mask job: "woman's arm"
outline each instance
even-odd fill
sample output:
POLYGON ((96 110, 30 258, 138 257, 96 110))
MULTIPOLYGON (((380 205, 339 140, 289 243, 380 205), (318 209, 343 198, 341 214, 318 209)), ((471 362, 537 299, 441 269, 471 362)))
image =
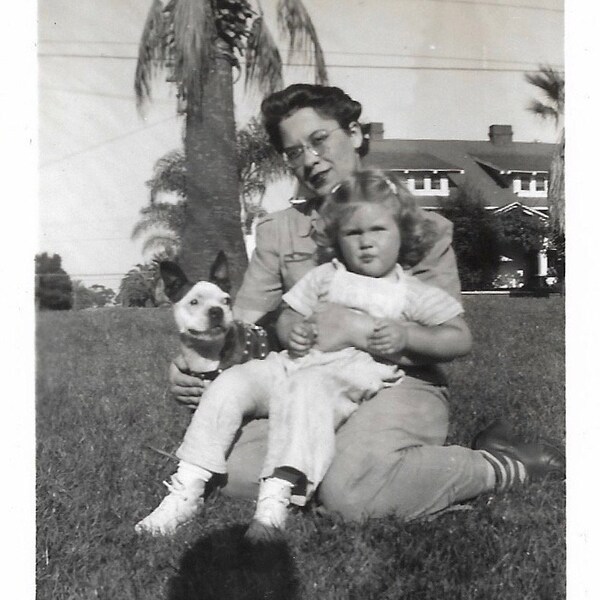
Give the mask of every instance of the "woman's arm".
POLYGON ((422 358, 436 362, 446 362, 465 355, 472 349, 472 337, 467 324, 461 316, 457 316, 437 326, 424 326, 411 321, 405 323, 388 320, 383 320, 377 323, 373 332, 368 339, 367 349, 370 353, 384 357, 395 362, 402 356, 408 356, 417 361, 422 358))
MULTIPOLYGON (((314 314, 311 318, 315 323, 318 334, 316 347, 324 352, 337 350, 347 347, 355 347, 367 351, 369 336, 373 333, 375 325, 375 319, 364 313, 360 313, 340 305, 330 303, 323 306, 319 312, 314 314)), ((405 356, 401 356, 396 359, 388 359, 403 367, 431 364, 437 362, 421 357, 417 360, 405 356)))
MULTIPOLYGON (((398 323, 398 325, 410 332, 409 347, 385 356, 385 358, 403 367, 428 365, 450 360, 470 352, 471 338, 469 328, 460 316, 436 327, 427 327, 414 323, 398 323), (437 341, 432 338, 432 329, 442 328, 436 335, 440 335, 440 340, 444 345, 437 348, 437 341)), ((376 320, 370 316, 335 304, 327 304, 319 312, 314 314, 312 318, 316 323, 318 335, 316 347, 323 351, 332 351, 351 346, 375 354, 380 354, 373 350, 371 338, 376 326, 376 320)))

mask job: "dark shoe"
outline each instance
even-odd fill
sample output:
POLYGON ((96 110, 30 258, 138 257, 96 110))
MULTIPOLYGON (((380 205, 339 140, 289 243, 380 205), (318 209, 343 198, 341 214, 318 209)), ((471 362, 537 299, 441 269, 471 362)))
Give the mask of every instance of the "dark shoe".
POLYGON ((505 455, 522 463, 525 467, 529 481, 538 481, 546 478, 559 479, 565 479, 566 463, 564 451, 549 443, 543 442, 536 443, 525 442, 514 434, 509 425, 503 421, 497 421, 476 435, 472 445, 473 449, 489 451, 493 455, 500 454, 505 455))

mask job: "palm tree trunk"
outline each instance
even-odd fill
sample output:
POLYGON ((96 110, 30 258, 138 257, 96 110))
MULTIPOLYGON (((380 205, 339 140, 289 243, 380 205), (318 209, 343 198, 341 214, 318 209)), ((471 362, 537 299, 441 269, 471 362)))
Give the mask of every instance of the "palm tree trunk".
POLYGON ((247 265, 247 260, 240 219, 239 186, 237 172, 237 167, 232 70, 231 63, 219 51, 212 61, 201 102, 194 105, 190 97, 188 104, 185 143, 187 176, 187 219, 182 239, 181 264, 191 280, 206 278, 210 268, 219 250, 223 250, 228 257, 233 292, 237 291, 247 265))
POLYGON ((565 132, 563 128, 559 142, 553 155, 550 169, 548 198, 549 202, 549 209, 552 226, 556 229, 559 234, 564 234, 565 226, 565 211, 564 166, 565 138, 565 132))

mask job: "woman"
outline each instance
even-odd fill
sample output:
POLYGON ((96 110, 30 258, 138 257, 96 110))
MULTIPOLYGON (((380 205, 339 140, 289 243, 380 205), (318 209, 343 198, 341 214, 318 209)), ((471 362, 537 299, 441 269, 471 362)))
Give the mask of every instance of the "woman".
MULTIPOLYGON (((550 445, 524 444, 502 426, 494 427, 477 436, 474 450, 458 446, 443 446, 448 432, 448 393, 444 376, 430 356, 405 355, 397 360, 407 375, 400 384, 383 390, 359 408, 336 434, 336 456, 319 489, 319 498, 326 508, 342 514, 347 519, 394 514, 406 520, 439 511, 450 505, 492 490, 505 491, 514 485, 553 474, 564 475, 564 457, 550 445)), ((320 228, 319 210, 323 198, 359 167, 365 144, 359 122, 361 106, 338 88, 297 83, 268 97, 262 104, 263 119, 272 144, 285 156, 308 199, 267 217, 257 226, 256 248, 235 302, 234 313, 239 320, 254 322, 279 309, 282 295, 316 264, 314 235, 320 228)), ((250 423, 235 444, 228 461, 229 479, 225 491, 234 496, 256 497, 260 469, 266 449, 267 425, 261 421, 250 423)), ((317 318, 319 349, 327 351, 352 346, 365 350, 375 322, 368 316, 330 304, 317 318)), ((451 247, 452 223, 434 213, 426 213, 438 232, 438 240, 425 258, 410 270, 411 274, 448 292, 460 301, 460 287, 454 254, 451 247)), ((171 367, 172 392, 183 402, 198 403, 203 383, 180 372, 184 365, 179 357, 171 367)))

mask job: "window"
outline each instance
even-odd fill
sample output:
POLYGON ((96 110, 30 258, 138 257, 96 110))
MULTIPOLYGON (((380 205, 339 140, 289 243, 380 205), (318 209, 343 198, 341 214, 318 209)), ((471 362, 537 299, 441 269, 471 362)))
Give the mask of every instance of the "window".
POLYGON ((415 176, 414 179, 414 189, 417 190, 424 190, 425 188, 425 180, 423 176, 415 176))
POLYGON ((547 197, 548 189, 548 180, 546 175, 542 174, 529 175, 524 174, 518 175, 513 179, 513 193, 520 197, 535 197, 539 198, 543 197, 547 197))
POLYGON ((405 183, 410 192, 418 196, 449 196, 449 184, 448 177, 444 174, 437 174, 430 172, 422 172, 415 172, 403 173, 401 176, 402 181, 405 183))

